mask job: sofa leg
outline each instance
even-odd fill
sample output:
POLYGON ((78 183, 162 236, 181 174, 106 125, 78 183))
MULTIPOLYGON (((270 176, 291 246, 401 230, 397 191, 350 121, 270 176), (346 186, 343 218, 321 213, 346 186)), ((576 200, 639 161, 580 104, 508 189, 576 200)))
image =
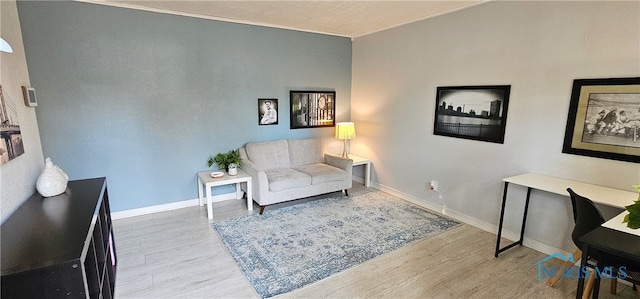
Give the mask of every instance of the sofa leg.
POLYGON ((260 206, 260 209, 259 214, 262 215, 266 206, 260 206))
POLYGON ((349 196, 348 191, 347 189, 344 189, 344 192, 347 197, 349 196))

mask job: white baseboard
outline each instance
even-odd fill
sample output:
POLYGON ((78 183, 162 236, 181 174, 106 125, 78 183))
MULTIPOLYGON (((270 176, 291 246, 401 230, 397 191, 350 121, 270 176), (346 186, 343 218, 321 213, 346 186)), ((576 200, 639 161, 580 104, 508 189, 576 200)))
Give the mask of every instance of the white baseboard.
MULTIPOLYGON (((199 205, 199 199, 193 199, 187 200, 165 204, 151 206, 142 208, 126 210, 124 211, 112 212, 111 216, 113 220, 126 218, 145 215, 155 213, 168 211, 183 208, 195 206, 199 205)), ((212 202, 218 202, 232 199, 236 199, 236 193, 230 193, 212 196, 212 202)))
MULTIPOLYGON (((496 235, 498 229, 496 225, 469 216, 454 210, 448 209, 443 209, 441 204, 434 203, 371 181, 371 187, 393 195, 439 214, 445 215, 456 220, 483 230, 496 235)), ((112 212, 111 215, 114 220, 173 210, 188 207, 196 206, 200 203, 198 199, 191 199, 182 201, 116 212, 112 212)), ((554 253, 559 253, 569 257, 571 253, 533 239, 525 237, 523 241, 523 245, 543 253, 550 255, 554 253)), ((218 195, 212 197, 212 202, 217 202, 225 200, 235 199, 235 192, 231 193, 218 195)), ((519 239, 519 233, 507 230, 503 230, 502 237, 509 240, 514 241, 519 239)), ((353 180, 362 183, 364 182, 363 178, 353 176, 353 180)), ((502 247, 509 244, 501 244, 502 247)))
MULTIPOLYGON (((371 187, 393 195, 430 210, 436 213, 445 215, 456 220, 483 230, 496 235, 497 236, 498 227, 495 225, 469 216, 460 212, 447 208, 443 209, 442 205, 425 200, 379 184, 372 182, 371 187)), ((525 246, 540 252, 550 255, 558 253, 568 256, 572 253, 533 239, 525 237, 523 240, 523 246, 525 246)), ((515 241, 519 239, 520 233, 503 229, 502 237, 508 240, 515 241)), ((501 248, 508 244, 501 243, 501 248)))
POLYGON ((372 183, 371 186, 372 187, 400 198, 401 198, 410 202, 428 209, 436 213, 442 214, 446 215, 446 212, 444 213, 441 205, 433 203, 423 199, 418 198, 409 194, 375 183, 372 183))
MULTIPOLYGON (((114 212, 110 213, 113 220, 145 215, 150 214, 174 210, 177 209, 195 206, 199 205, 199 199, 191 199, 187 200, 165 204, 151 206, 147 207, 114 212)), ((217 202, 226 200, 235 199, 235 192, 230 193, 212 196, 212 202, 217 202)), ((353 180, 358 181, 356 182, 364 183, 364 179, 359 177, 353 176, 353 180)))

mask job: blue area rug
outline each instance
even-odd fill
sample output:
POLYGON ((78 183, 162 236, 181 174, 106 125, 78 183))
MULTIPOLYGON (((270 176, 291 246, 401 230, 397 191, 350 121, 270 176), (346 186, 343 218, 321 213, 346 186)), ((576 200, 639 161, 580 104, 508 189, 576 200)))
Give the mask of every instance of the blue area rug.
POLYGON ((251 215, 212 224, 230 250, 233 257, 258 294, 263 297, 270 297, 297 289, 337 273, 412 242, 443 232, 458 225, 459 223, 427 211, 383 192, 368 189, 347 197, 339 195, 333 197, 277 209, 267 209, 263 215, 251 215))

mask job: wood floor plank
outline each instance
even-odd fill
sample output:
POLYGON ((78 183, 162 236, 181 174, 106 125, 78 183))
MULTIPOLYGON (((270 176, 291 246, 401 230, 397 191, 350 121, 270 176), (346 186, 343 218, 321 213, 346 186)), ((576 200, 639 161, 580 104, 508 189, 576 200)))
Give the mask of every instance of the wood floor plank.
MULTIPOLYGON (((295 291, 277 296, 281 298, 575 298, 576 279, 561 279, 552 289, 546 286, 546 280, 538 281, 536 262, 547 256, 529 248, 519 246, 502 253, 499 258, 494 258, 495 235, 464 224, 428 239, 418 241, 295 291)), ((114 229, 119 263, 116 284, 116 298, 259 298, 210 223, 255 213, 259 210, 256 205, 253 212, 247 211, 245 200, 230 200, 214 203, 214 219, 207 220, 206 206, 198 206, 154 214, 115 220, 114 229)), ((609 295, 609 280, 602 280, 600 298, 639 298, 629 286, 618 284, 618 296, 609 295)), ((320 198, 320 197, 280 204, 268 208, 278 208, 320 198)), ((365 187, 354 181, 354 189, 350 190, 351 195, 365 187)), ((562 261, 548 261, 559 266, 562 261)))

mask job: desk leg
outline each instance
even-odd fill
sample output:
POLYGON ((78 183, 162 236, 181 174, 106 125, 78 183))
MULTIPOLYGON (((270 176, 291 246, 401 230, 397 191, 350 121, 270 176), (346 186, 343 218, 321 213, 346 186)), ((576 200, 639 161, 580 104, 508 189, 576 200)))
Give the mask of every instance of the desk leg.
POLYGON ((207 213, 208 219, 212 219, 213 218, 212 199, 211 188, 210 186, 206 186, 207 207, 207 213))
POLYGON ((517 245, 522 245, 525 228, 529 202, 530 195, 532 188, 528 188, 523 217, 521 230, 520 235, 520 239, 517 241, 503 248, 500 248, 500 242, 503 225, 505 207, 506 203, 507 190, 508 186, 508 182, 505 182, 505 186, 504 188, 500 219, 497 240, 496 244, 495 257, 497 258, 500 253, 513 247, 517 245))
POLYGON ((503 197, 502 201, 500 217, 498 230, 497 235, 497 239, 495 253, 495 257, 497 258, 499 254, 502 250, 500 248, 501 235, 503 226, 504 214, 506 202, 508 188, 509 182, 505 182, 504 184, 503 197))
POLYGON ((528 188, 523 217, 519 243, 521 245, 523 244, 523 240, 525 228, 527 217, 529 203, 531 191, 532 191, 532 188, 528 188))
POLYGON ((252 181, 250 178, 247 182, 247 206, 249 211, 252 211, 253 209, 252 190, 252 181))
POLYGON ((204 202, 203 193, 203 183, 200 179, 199 177, 197 178, 198 188, 199 202, 199 206, 203 206, 204 202))
POLYGON ((370 169, 371 163, 366 163, 365 168, 365 186, 368 188, 370 185, 370 169))

